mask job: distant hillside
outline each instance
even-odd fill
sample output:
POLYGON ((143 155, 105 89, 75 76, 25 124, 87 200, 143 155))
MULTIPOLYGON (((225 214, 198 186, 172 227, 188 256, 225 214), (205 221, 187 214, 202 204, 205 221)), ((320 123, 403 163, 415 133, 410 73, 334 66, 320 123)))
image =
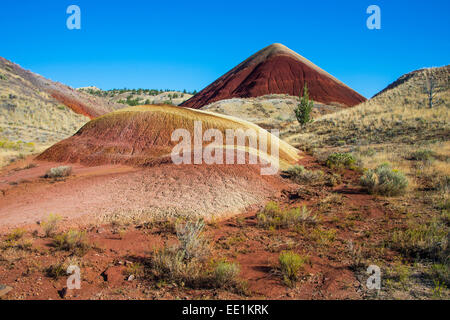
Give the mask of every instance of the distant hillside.
POLYGON ((75 90, 62 84, 48 80, 39 75, 23 69, 18 65, 0 57, 0 166, 10 161, 28 154, 41 151, 54 143, 72 135, 83 125, 94 117, 126 106, 99 97, 95 97, 75 90))
MULTIPOLYGON (((209 111, 232 116, 252 122, 266 129, 279 129, 282 137, 292 127, 298 127, 298 123, 296 119, 294 110, 299 103, 299 98, 283 94, 274 94, 253 98, 236 98, 221 100, 210 104, 201 108, 201 110, 209 111)), ((322 104, 315 102, 311 117, 316 118, 322 115, 339 111, 343 107, 322 104)))
POLYGON ((94 87, 86 87, 82 88, 77 88, 78 91, 87 93, 91 95, 104 98, 115 103, 125 104, 131 106, 157 104, 167 104, 178 105, 192 97, 195 93, 190 93, 185 90, 183 92, 171 90, 145 89, 120 89, 104 90, 94 87))
POLYGON ((445 67, 424 69, 415 71, 402 76, 396 81, 371 99, 353 108, 343 110, 339 112, 323 116, 317 119, 302 132, 298 130, 289 137, 288 141, 295 144, 304 143, 320 146, 321 145, 363 144, 392 142, 415 143, 435 139, 441 140, 450 139, 450 65, 445 67), (429 108, 426 91, 426 79, 430 75, 435 81, 435 95, 433 108, 429 108))
POLYGON ((0 72, 6 80, 3 80, 5 85, 12 81, 18 88, 22 85, 29 87, 36 91, 44 92, 48 95, 53 98, 54 101, 63 104, 71 109, 75 112, 86 116, 90 118, 93 118, 124 107, 124 105, 119 104, 75 90, 72 88, 63 84, 49 80, 39 75, 22 68, 20 66, 0 57, 0 72))

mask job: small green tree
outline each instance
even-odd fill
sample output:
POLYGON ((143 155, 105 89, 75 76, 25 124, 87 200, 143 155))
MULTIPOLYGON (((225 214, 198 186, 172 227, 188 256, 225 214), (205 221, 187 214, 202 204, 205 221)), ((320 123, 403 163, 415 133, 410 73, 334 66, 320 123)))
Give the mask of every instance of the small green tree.
POLYGON ((310 114, 314 105, 313 101, 309 99, 309 94, 306 82, 303 89, 303 95, 300 95, 300 102, 295 110, 295 114, 297 119, 299 123, 303 126, 308 123, 311 122, 310 114))

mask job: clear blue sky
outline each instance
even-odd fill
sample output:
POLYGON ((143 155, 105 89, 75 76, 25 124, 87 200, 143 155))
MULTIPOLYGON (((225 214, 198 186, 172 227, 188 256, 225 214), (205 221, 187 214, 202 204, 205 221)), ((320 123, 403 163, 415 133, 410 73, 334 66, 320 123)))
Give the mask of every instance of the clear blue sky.
POLYGON ((48 78, 76 87, 93 85, 104 89, 128 87, 199 90, 258 50, 274 42, 282 43, 310 60, 365 96, 370 97, 403 74, 422 67, 446 65, 450 63, 450 0, 430 0, 424 1, 406 0, 288 1, 280 0, 236 1, 232 0, 208 1, 148 1, 38 0, 2 0, 0 11, 0 55, 48 78), (66 7, 76 3, 81 9, 82 30, 67 30, 66 25, 66 7), (382 30, 368 30, 366 8, 374 3, 381 8, 382 30))

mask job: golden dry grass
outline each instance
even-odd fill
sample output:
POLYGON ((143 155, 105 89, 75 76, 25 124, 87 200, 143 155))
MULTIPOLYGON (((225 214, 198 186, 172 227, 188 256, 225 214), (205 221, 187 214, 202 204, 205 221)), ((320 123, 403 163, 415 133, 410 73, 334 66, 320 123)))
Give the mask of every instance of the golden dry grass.
POLYGON ((15 159, 22 157, 26 155, 42 151, 54 143, 70 136, 89 120, 89 118, 76 113, 59 103, 48 94, 37 88, 30 80, 18 74, 16 68, 0 60, 0 141, 6 142, 0 145, 0 167, 15 159), (27 143, 32 143, 32 147, 27 143))
POLYGON ((360 105, 318 118, 302 132, 297 131, 285 139, 292 144, 307 144, 319 148, 326 145, 336 146, 341 145, 366 145, 372 143, 399 143, 416 144, 424 141, 448 139, 450 132, 450 66, 439 68, 434 68, 430 70, 438 80, 437 87, 436 105, 431 109, 427 107, 426 94, 424 88, 426 70, 421 70, 414 73, 409 77, 405 75, 405 81, 360 105))

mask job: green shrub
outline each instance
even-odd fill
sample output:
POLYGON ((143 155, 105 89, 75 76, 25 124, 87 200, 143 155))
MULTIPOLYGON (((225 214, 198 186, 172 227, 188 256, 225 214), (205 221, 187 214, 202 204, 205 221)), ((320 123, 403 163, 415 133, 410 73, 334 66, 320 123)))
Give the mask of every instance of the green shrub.
POLYGON ((441 221, 434 219, 430 223, 424 224, 418 224, 410 225, 405 231, 395 231, 392 237, 392 247, 397 250, 405 254, 416 258, 417 256, 426 258, 429 257, 436 259, 446 258, 445 257, 448 246, 449 231, 447 226, 441 221))
POLYGON ((441 264, 433 264, 431 268, 431 276, 433 280, 438 281, 447 285, 448 286, 450 286, 450 265, 447 263, 443 263, 441 264))
POLYGON ((44 231, 45 236, 47 237, 51 237, 55 235, 56 230, 58 222, 62 219, 61 218, 59 215, 50 214, 47 220, 42 223, 41 225, 44 231))
POLYGON ((15 228, 11 233, 7 235, 5 240, 2 246, 3 249, 12 248, 24 250, 30 250, 32 247, 33 242, 29 239, 23 239, 24 234, 25 236, 26 230, 19 228, 15 228))
POLYGON ((59 279, 60 277, 67 276, 67 269, 72 265, 80 266, 80 260, 77 258, 72 256, 67 258, 63 262, 59 262, 50 266, 44 270, 47 277, 53 278, 55 279, 59 279))
POLYGON ((216 286, 221 287, 225 287, 233 285, 238 283, 238 277, 240 270, 239 265, 235 263, 231 263, 224 261, 219 261, 215 267, 213 271, 213 278, 216 286))
POLYGON ((190 259, 194 258, 201 259, 209 254, 209 247, 207 241, 203 238, 202 233, 205 225, 204 220, 200 219, 196 221, 189 221, 185 223, 178 223, 175 225, 177 237, 180 243, 179 250, 183 251, 186 259, 190 259))
POLYGON ((67 275, 66 270, 67 269, 64 263, 57 263, 57 264, 49 266, 45 271, 46 275, 51 278, 57 279, 63 276, 67 275))
POLYGON ((410 157, 411 160, 427 162, 432 162, 435 158, 435 154, 433 151, 426 149, 422 150, 419 150, 412 153, 410 157))
POLYGON ((24 150, 28 149, 32 151, 34 151, 34 148, 35 146, 33 142, 27 142, 29 143, 20 140, 16 141, 10 141, 6 139, 7 140, 0 140, 0 148, 14 150, 18 151, 19 150, 24 150))
POLYGON ((168 280, 186 284, 195 285, 204 280, 202 276, 205 270, 204 262, 209 254, 210 250, 207 240, 203 238, 202 233, 205 225, 203 219, 195 221, 190 221, 183 223, 178 222, 175 226, 177 236, 179 244, 171 247, 167 247, 154 251, 152 264, 158 277, 168 280))
POLYGON ((322 245, 326 245, 335 240, 336 236, 336 230, 332 229, 328 230, 320 228, 315 228, 310 235, 311 239, 318 242, 318 243, 322 245))
POLYGON ((87 240, 86 232, 82 231, 73 230, 69 230, 68 232, 54 236, 53 243, 54 247, 60 250, 71 251, 79 255, 83 255, 88 251, 90 247, 87 240))
POLYGON ((314 214, 314 217, 305 205, 300 208, 284 209, 279 207, 278 203, 271 201, 266 205, 264 209, 260 211, 257 215, 258 224, 265 228, 286 228, 293 227, 305 224, 314 224, 317 222, 317 218, 314 214))
POLYGON ((350 169, 354 169, 356 160, 353 155, 352 155, 348 153, 333 153, 328 156, 328 157, 326 161, 326 166, 332 169, 343 169, 345 168, 350 169))
POLYGON ((306 262, 308 262, 308 258, 295 253, 290 251, 283 251, 279 256, 280 270, 282 274, 284 282, 289 286, 293 286, 298 279, 298 275, 299 271, 303 268, 306 262))
POLYGON ((7 235, 6 240, 7 241, 16 241, 22 238, 26 232, 27 231, 21 228, 15 228, 11 233, 7 235))
POLYGON ((127 277, 133 276, 136 277, 140 277, 143 275, 144 271, 144 267, 142 264, 138 263, 132 263, 128 265, 124 273, 127 277))
POLYGON ((287 177, 294 181, 298 183, 309 183, 320 182, 324 180, 324 175, 323 171, 319 170, 315 170, 315 171, 305 169, 303 166, 298 165, 294 165, 287 169, 284 173, 287 177))
POLYGON ((69 176, 72 172, 72 167, 70 166, 58 166, 60 167, 55 167, 48 170, 44 176, 44 178, 56 178, 69 176))
POLYGON ((202 268, 202 264, 196 259, 186 259, 185 252, 176 247, 165 247, 154 252, 152 261, 152 265, 158 277, 168 280, 186 284, 194 284, 200 275, 202 268))
POLYGON ((363 187, 367 188, 368 192, 372 194, 377 194, 389 196, 393 196, 401 194, 405 191, 408 185, 408 181, 404 174, 398 171, 393 169, 387 164, 382 164, 375 169, 371 169, 367 170, 361 178, 360 182, 363 187))

